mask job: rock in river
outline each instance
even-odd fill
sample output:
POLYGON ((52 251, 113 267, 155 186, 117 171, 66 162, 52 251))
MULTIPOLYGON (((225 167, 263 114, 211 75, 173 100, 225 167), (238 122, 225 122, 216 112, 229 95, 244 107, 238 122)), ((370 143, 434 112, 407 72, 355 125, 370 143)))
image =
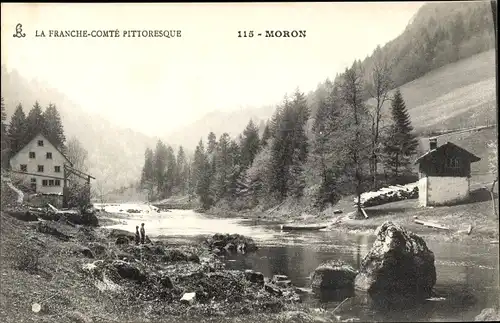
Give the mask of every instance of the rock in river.
POLYGON ((354 290, 354 282, 357 272, 355 269, 348 265, 338 261, 331 261, 326 263, 325 263, 316 268, 312 275, 312 279, 311 286, 314 292, 322 292, 326 290, 338 290, 347 289, 354 290))
POLYGON ((257 250, 257 247, 255 243, 252 238, 243 236, 238 234, 222 234, 218 233, 206 240, 205 243, 211 250, 218 249, 229 253, 234 252, 244 253, 251 252, 257 250))
POLYGON ((429 250, 424 240, 416 234, 407 231, 400 226, 388 221, 378 227, 375 233, 376 239, 371 249, 362 261, 360 271, 355 280, 355 290, 367 291, 372 300, 385 305, 424 299, 431 296, 432 289, 436 282, 436 272, 433 252, 429 250))

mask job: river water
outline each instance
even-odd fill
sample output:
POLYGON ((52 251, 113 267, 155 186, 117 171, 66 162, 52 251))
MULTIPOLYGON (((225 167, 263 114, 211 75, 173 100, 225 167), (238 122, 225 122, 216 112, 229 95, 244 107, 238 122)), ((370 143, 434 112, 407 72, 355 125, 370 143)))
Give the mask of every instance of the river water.
MULTIPOLYGON (((228 269, 253 269, 261 272, 267 277, 271 277, 275 274, 286 274, 295 286, 309 288, 309 274, 323 262, 334 259, 343 260, 358 269, 363 256, 369 251, 375 237, 370 235, 340 233, 335 231, 323 232, 281 232, 277 226, 255 225, 244 219, 211 219, 190 210, 173 210, 169 212, 154 212, 129 214, 120 218, 121 224, 109 226, 135 232, 135 226, 145 222, 146 233, 150 236, 165 239, 173 243, 194 242, 201 242, 204 237, 217 233, 236 233, 252 237, 260 247, 257 252, 244 255, 235 255, 226 259, 228 269)), ((498 244, 443 242, 436 239, 428 239, 427 245, 434 252, 436 261, 437 281, 435 289, 439 297, 425 303, 406 310, 390 311, 375 310, 366 303, 355 298, 346 302, 336 313, 345 316, 356 317, 363 321, 471 321, 483 308, 492 307, 499 302, 499 293, 498 244)), ((313 307, 332 309, 339 304, 339 300, 333 300, 311 298, 305 301, 313 307)))

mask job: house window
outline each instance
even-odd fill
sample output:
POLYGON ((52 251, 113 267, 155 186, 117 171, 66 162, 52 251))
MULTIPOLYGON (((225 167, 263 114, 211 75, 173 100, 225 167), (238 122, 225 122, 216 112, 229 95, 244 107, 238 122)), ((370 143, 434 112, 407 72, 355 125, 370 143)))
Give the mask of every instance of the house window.
POLYGON ((27 165, 25 164, 21 164, 20 166, 20 170, 23 172, 27 172, 27 165))
POLYGON ((31 178, 31 181, 30 186, 32 190, 36 192, 36 187, 37 183, 36 182, 36 178, 31 178))
POLYGON ((54 172, 59 173, 61 172, 60 166, 54 166, 54 172))
POLYGON ((52 153, 51 152, 47 152, 46 155, 46 159, 52 159, 52 153))
POLYGON ((36 157, 35 152, 29 152, 29 158, 31 159, 35 159, 36 157))
POLYGON ((49 186, 54 186, 54 180, 49 180, 48 183, 49 186))
POLYGON ((44 145, 44 144, 43 140, 38 140, 38 146, 43 147, 44 145))
POLYGON ((60 186, 61 185, 60 180, 55 180, 54 185, 56 186, 60 186))
POLYGON ((449 168, 456 169, 460 168, 460 162, 459 158, 455 157, 449 157, 447 161, 447 167, 449 168))
POLYGON ((48 184, 48 180, 42 180, 42 186, 47 186, 48 184))
POLYGON ((42 165, 38 165, 38 172, 44 172, 44 166, 42 165))

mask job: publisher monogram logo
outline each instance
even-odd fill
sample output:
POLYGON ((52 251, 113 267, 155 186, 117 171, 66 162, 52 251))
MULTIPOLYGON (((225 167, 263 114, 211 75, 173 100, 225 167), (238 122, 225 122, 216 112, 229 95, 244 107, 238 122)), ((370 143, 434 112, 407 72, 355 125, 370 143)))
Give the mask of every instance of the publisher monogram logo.
POLYGON ((16 25, 16 33, 12 35, 14 36, 12 37, 22 38, 26 36, 26 34, 22 32, 22 23, 21 25, 20 23, 16 25))

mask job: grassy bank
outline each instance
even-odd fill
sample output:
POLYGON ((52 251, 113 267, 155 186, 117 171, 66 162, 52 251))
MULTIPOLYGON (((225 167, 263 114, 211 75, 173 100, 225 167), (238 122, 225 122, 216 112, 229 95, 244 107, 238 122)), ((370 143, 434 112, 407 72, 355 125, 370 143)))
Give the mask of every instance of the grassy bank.
MULTIPOLYGON (((300 202, 289 200, 278 206, 266 211, 256 210, 248 210, 241 212, 237 212, 216 207, 206 211, 207 216, 218 217, 248 218, 256 223, 306 225, 312 224, 327 225, 329 230, 337 230, 349 232, 362 232, 373 233, 376 228, 386 221, 393 221, 416 233, 426 235, 430 238, 459 239, 478 239, 486 242, 498 240, 498 218, 494 217, 490 194, 487 190, 479 189, 471 192, 471 198, 469 202, 450 206, 428 207, 419 207, 417 199, 406 200, 365 208, 369 219, 356 219, 353 214, 355 210, 352 196, 345 197, 334 206, 320 212, 309 209, 300 202), (440 224, 449 228, 449 230, 431 228, 415 223, 415 218, 422 221, 426 221, 440 224), (466 234, 470 225, 472 229, 470 235, 466 234), (335 213, 338 209, 343 213, 335 213)), ((498 194, 496 189, 495 194, 498 208, 498 194)))

